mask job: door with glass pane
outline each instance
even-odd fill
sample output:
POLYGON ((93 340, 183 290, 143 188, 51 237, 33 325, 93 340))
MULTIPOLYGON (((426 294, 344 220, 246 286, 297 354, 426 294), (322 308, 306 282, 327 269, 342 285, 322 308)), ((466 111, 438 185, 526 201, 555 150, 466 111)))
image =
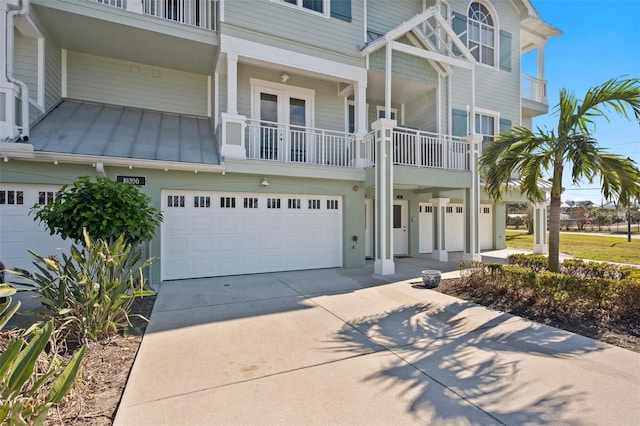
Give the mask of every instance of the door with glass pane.
POLYGON ((278 105, 279 94, 267 93, 262 92, 260 95, 260 159, 277 160, 282 137, 278 124, 280 120, 280 115, 278 105))
POLYGON ((265 159, 292 162, 307 162, 307 156, 309 139, 307 133, 309 119, 307 99, 300 98, 288 95, 284 90, 260 90, 259 95, 260 142, 260 158, 265 159))

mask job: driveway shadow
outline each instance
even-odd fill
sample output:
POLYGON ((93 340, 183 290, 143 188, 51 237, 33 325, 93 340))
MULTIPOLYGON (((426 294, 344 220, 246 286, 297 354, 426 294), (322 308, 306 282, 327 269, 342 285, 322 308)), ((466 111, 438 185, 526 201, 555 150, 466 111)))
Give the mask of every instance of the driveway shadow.
POLYGON ((402 395, 418 393, 407 408, 409 412, 435 411, 438 422, 458 421, 455 410, 446 409, 441 412, 434 402, 455 394, 461 411, 470 404, 482 410, 500 424, 540 424, 544 423, 583 424, 589 414, 581 408, 580 418, 571 418, 570 406, 583 405, 585 393, 560 380, 545 381, 542 376, 550 360, 567 360, 589 353, 602 350, 605 346, 595 341, 550 327, 524 321, 507 314, 496 314, 481 323, 474 323, 464 311, 480 308, 473 304, 464 302, 455 302, 445 307, 422 303, 398 308, 382 314, 363 317, 350 321, 335 334, 335 350, 366 353, 371 349, 361 344, 363 335, 395 354, 398 359, 364 380, 386 391, 402 395))

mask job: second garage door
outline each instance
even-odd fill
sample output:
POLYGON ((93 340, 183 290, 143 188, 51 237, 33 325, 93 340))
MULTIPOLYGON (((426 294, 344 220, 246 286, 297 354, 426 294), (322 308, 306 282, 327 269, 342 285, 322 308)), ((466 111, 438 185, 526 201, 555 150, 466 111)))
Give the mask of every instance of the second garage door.
POLYGON ((163 280, 231 275, 342 266, 342 201, 340 197, 305 195, 238 193, 162 190, 162 208, 164 215, 161 259, 163 280))

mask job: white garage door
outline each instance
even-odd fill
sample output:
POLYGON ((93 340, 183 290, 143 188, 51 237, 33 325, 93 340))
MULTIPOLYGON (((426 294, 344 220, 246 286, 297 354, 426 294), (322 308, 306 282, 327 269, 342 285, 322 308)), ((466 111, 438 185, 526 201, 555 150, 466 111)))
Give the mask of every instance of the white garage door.
POLYGON ((342 266, 342 201, 340 197, 298 195, 162 190, 162 208, 163 212, 161 266, 163 280, 321 268, 342 266))
POLYGON ((419 203, 419 253, 431 253, 433 250, 433 206, 429 203, 419 203))
POLYGON ((480 207, 479 222, 479 241, 481 250, 492 249, 493 247, 493 222, 492 205, 481 205, 480 207))
POLYGON ((33 214, 29 216, 29 211, 34 204, 44 204, 53 199, 60 186, 25 184, 0 184, 0 260, 4 263, 6 268, 22 268, 33 272, 35 268, 33 264, 33 257, 26 251, 29 249, 43 256, 55 255, 60 256, 61 252, 59 248, 66 248, 70 247, 70 242, 63 240, 56 235, 51 236, 40 223, 35 221, 33 214))
POLYGON ((449 252, 464 251, 464 223, 463 204, 448 204, 446 207, 446 230, 445 234, 446 244, 446 251, 449 252))

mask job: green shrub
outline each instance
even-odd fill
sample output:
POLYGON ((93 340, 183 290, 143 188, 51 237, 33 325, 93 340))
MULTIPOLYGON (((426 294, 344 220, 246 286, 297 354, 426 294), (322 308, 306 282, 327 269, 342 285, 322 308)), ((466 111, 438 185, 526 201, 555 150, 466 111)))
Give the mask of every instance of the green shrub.
POLYGON ((125 242, 123 235, 111 243, 101 240, 92 240, 85 230, 84 237, 84 248, 72 244, 69 255, 63 252, 61 261, 51 257, 43 257, 31 251, 29 252, 37 259, 34 263, 39 271, 32 274, 24 270, 18 270, 13 273, 33 282, 38 299, 46 309, 45 316, 54 320, 57 327, 66 332, 68 338, 84 342, 87 338, 95 341, 113 334, 130 322, 131 306, 135 298, 154 294, 147 287, 143 272, 155 259, 149 259, 137 267, 142 251, 133 249, 131 244, 125 242))
MULTIPOLYGON (((60 402, 75 380, 87 347, 82 346, 66 365, 61 365, 54 354, 45 355, 45 349, 53 332, 53 323, 49 321, 41 327, 33 327, 30 332, 31 340, 27 343, 24 336, 16 338, 11 333, 0 356, 0 423, 4 425, 42 425, 46 419, 50 407, 60 402)), ((9 308, 12 301, 10 297, 16 290, 3 283, 0 287, 0 297, 8 297, 6 301, 0 305, 0 331, 19 308, 20 302, 9 308)))
POLYGON ((586 262, 581 259, 566 259, 561 266, 561 272, 569 275, 586 278, 605 278, 617 280, 623 279, 638 273, 638 268, 627 266, 622 266, 614 264, 601 262, 586 262))
POLYGON ((548 266, 548 259, 545 255, 527 254, 512 254, 508 256, 508 264, 513 265, 529 268, 535 271, 540 271, 547 270, 548 266))
POLYGON ((135 244, 152 239, 156 229, 163 219, 162 214, 150 205, 151 199, 140 192, 136 186, 118 182, 105 178, 98 178, 94 182, 84 175, 71 185, 64 185, 56 196, 54 202, 40 206, 35 204, 30 211, 35 214, 35 219, 43 223, 52 235, 57 234, 64 238, 69 237, 77 243, 83 242, 83 229, 87 230, 92 237, 110 242, 123 235, 126 242, 135 244))

